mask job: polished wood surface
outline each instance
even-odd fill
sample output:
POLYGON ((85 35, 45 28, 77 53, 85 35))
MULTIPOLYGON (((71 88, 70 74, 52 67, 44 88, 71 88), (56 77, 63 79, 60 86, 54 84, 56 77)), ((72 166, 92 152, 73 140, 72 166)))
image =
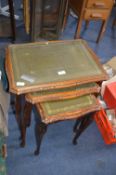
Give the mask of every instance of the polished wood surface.
POLYGON ((36 105, 37 111, 40 113, 41 117, 41 121, 44 123, 48 124, 59 121, 75 119, 76 118, 78 118, 88 113, 96 111, 100 109, 100 106, 95 97, 96 96, 90 95, 85 95, 80 97, 72 99, 62 100, 48 102, 38 103, 36 105))
MULTIPOLYGON (((31 117, 32 104, 24 100, 26 93, 49 90, 55 90, 65 88, 70 88, 73 86, 77 86, 88 83, 95 82, 100 82, 107 79, 108 77, 102 66, 98 60, 99 59, 95 54, 88 46, 86 42, 82 40, 73 40, 71 41, 64 41, 35 43, 10 45, 7 51, 6 65, 6 69, 9 81, 10 87, 10 91, 17 95, 16 100, 16 114, 19 127, 21 134, 21 142, 20 146, 25 147, 26 128, 30 125, 31 117), (26 75, 31 72, 38 76, 37 78, 35 75, 37 81, 33 83, 25 80, 19 79, 26 71, 26 75), (63 78, 56 72, 64 66, 66 70, 66 74, 63 78), (23 84, 21 87, 17 86, 17 81, 21 83, 21 80, 27 82, 27 85, 23 84), (24 99, 23 106, 20 99, 24 95, 24 99), (37 70, 36 74, 33 72, 37 70)), ((40 118, 40 123, 36 122, 36 127, 35 132, 37 147, 35 154, 39 153, 40 145, 48 124, 60 121, 65 120, 77 119, 86 114, 99 110, 99 105, 97 102, 95 97, 92 97, 93 101, 95 100, 95 103, 89 103, 89 106, 86 106, 86 99, 81 99, 81 103, 76 101, 78 100, 73 97, 78 97, 84 95, 85 91, 84 89, 84 93, 79 91, 76 95, 68 99, 68 97, 64 100, 66 104, 65 105, 62 98, 61 102, 57 101, 57 105, 54 101, 54 105, 51 101, 49 104, 47 102, 43 103, 35 103, 37 113, 42 116, 36 118, 40 118), (46 113, 53 110, 52 116, 46 113), (84 108, 81 109, 81 105, 85 105, 84 108), (56 112, 61 110, 60 114, 56 112), (50 110, 47 109, 49 105, 50 110), (69 104, 69 107, 66 106, 69 104)), ((93 89, 89 88, 89 92, 93 93, 93 89)), ((99 88, 95 87, 95 91, 97 92, 99 88)), ((91 100, 88 101, 91 102, 91 100)))
POLYGON ((27 101, 33 104, 36 104, 40 102, 53 101, 67 99, 75 98, 83 95, 90 94, 98 94, 100 91, 100 86, 96 83, 86 83, 88 84, 81 85, 77 87, 77 86, 66 88, 52 90, 46 91, 40 91, 32 93, 29 93, 25 95, 26 101, 27 101))
POLYGON ((47 129, 48 124, 52 124, 52 123, 61 121, 66 120, 78 119, 79 121, 78 123, 77 121, 74 127, 75 128, 74 130, 75 134, 73 139, 73 143, 76 144, 77 139, 81 134, 87 127, 91 122, 92 120, 91 112, 95 112, 100 109, 100 106, 97 100, 94 96, 88 95, 87 96, 83 96, 79 98, 75 99, 69 100, 68 99, 69 103, 68 105, 67 100, 62 101, 41 103, 36 104, 36 107, 37 111, 40 115, 40 121, 38 122, 36 122, 35 132, 36 138, 36 146, 35 155, 38 155, 40 151, 40 148, 43 137, 47 129), (86 105, 83 102, 83 100, 87 102, 86 105), (77 126, 79 123, 80 125, 77 130, 77 126), (86 97, 89 98, 87 101, 86 97), (79 101, 79 106, 77 105, 78 103, 79 101), (86 114, 88 114, 87 116, 86 118, 86 114), (56 108, 57 105, 57 110, 56 108), (91 101, 88 101, 89 100, 91 101))
POLYGON ((23 0, 23 14, 25 29, 27 34, 31 33, 30 32, 30 0, 23 0))

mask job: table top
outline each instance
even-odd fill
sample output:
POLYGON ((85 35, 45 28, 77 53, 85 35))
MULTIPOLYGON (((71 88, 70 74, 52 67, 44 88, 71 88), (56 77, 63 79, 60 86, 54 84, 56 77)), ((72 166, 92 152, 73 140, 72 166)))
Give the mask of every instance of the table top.
POLYGON ((84 40, 73 40, 69 41, 61 41, 43 42, 27 44, 21 44, 9 45, 7 52, 6 63, 6 68, 10 86, 10 91, 17 94, 21 94, 25 93, 38 91, 42 90, 62 88, 65 87, 69 87, 89 82, 100 81, 107 79, 107 76, 101 65, 98 60, 99 59, 87 45, 84 40))
POLYGON ((45 123, 50 123, 55 122, 60 120, 73 119, 77 118, 81 116, 82 118, 82 116, 91 112, 94 112, 100 109, 100 105, 99 105, 97 100, 94 95, 86 95, 76 98, 66 100, 62 100, 47 102, 40 103, 36 104, 36 107, 39 112, 41 116, 42 121, 45 123))
POLYGON ((90 94, 95 93, 93 94, 97 93, 96 94, 100 92, 100 87, 97 83, 91 82, 93 83, 88 83, 77 86, 73 86, 73 87, 57 89, 49 90, 40 91, 29 93, 26 94, 25 97, 27 101, 33 104, 36 104, 40 102, 53 101, 57 100, 66 99, 75 98, 86 94, 90 94))

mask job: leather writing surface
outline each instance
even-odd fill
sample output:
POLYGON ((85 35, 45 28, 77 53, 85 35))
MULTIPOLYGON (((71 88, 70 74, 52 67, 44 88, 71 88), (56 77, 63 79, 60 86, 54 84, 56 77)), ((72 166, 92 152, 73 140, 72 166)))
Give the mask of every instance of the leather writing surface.
POLYGON ((69 112, 71 111, 82 110, 87 107, 91 107, 94 104, 96 104, 96 102, 94 98, 91 97, 93 96, 87 95, 83 96, 77 98, 66 100, 57 101, 53 102, 47 102, 41 103, 41 105, 45 114, 48 115, 56 115, 60 113, 69 112))
POLYGON ((74 86, 66 88, 55 89, 39 91, 31 93, 27 93, 25 96, 26 100, 32 104, 36 104, 41 102, 52 101, 67 99, 76 98, 82 96, 82 95, 93 94, 93 93, 96 94, 100 92, 100 88, 97 83, 85 83, 87 84, 83 84, 78 86, 74 86))
POLYGON ((76 91, 78 93, 79 90, 85 90, 89 88, 94 88, 94 87, 98 88, 96 84, 97 83, 86 83, 88 84, 81 85, 77 87, 75 86, 67 88, 57 89, 42 91, 40 91, 31 93, 31 94, 33 97, 36 96, 40 96, 53 94, 57 93, 64 92, 76 91))
POLYGON ((10 91, 19 94, 38 91, 41 90, 45 90, 63 88, 68 87, 75 86, 86 83, 102 81, 107 79, 107 76, 105 72, 97 59, 98 58, 87 45, 84 40, 69 40, 71 41, 44 42, 27 44, 23 44, 9 45, 8 52, 6 60, 6 66, 7 74, 9 79, 10 87, 10 91))
POLYGON ((37 44, 23 45, 19 45, 8 47, 10 48, 12 65, 13 67, 15 82, 20 81, 24 81, 26 85, 30 84, 45 83, 57 81, 61 81, 85 77, 87 76, 100 75, 102 72, 99 68, 95 61, 93 60, 91 55, 88 51, 84 46, 82 41, 80 39, 79 41, 75 41, 64 43, 65 42, 57 43, 48 43, 41 45, 37 44), (30 81, 25 81, 25 79, 21 78, 23 74, 24 76, 30 77, 30 81), (64 71, 64 75, 59 75, 60 71, 64 71), (34 82, 29 82, 31 81, 32 78, 34 82))
POLYGON ((83 96, 76 98, 65 100, 52 101, 52 102, 37 103, 36 106, 37 111, 40 113, 41 121, 47 124, 48 124, 59 121, 65 120, 69 120, 76 119, 82 117, 87 114, 97 111, 100 109, 100 105, 99 105, 95 96, 91 95, 86 95, 84 96, 83 96))

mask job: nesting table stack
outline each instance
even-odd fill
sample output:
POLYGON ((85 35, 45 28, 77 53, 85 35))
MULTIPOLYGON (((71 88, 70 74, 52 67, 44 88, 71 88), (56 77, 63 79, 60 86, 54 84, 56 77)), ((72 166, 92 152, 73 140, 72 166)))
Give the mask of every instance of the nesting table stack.
POLYGON ((22 139, 21 146, 25 146, 25 140, 26 128, 30 123, 30 115, 33 105, 36 110, 37 114, 40 114, 36 118, 36 128, 35 133, 37 146, 35 154, 39 153, 40 146, 43 136, 47 129, 47 125, 59 121, 76 119, 77 121, 74 127, 74 130, 76 133, 73 143, 76 143, 76 139, 87 126, 91 120, 90 114, 92 114, 101 109, 96 97, 100 90, 100 85, 102 81, 108 78, 100 63, 99 64, 99 59, 91 49, 90 49, 85 41, 78 39, 80 40, 60 41, 42 42, 26 44, 21 44, 9 45, 7 50, 6 63, 6 69, 8 77, 9 83, 9 88, 10 92, 16 95, 16 111, 17 119, 21 133, 22 139), (23 116, 20 122, 21 101, 22 95, 25 100, 25 105, 23 111, 23 116), (76 129, 78 124, 81 125, 76 129))

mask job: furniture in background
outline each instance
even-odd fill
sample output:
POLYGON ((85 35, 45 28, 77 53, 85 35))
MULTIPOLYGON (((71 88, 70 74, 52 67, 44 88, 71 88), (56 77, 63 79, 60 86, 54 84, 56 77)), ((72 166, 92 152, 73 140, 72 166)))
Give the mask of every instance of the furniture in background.
POLYGON ((69 0, 69 8, 71 8, 75 13, 78 17, 77 24, 76 32, 75 33, 75 38, 80 38, 80 34, 81 30, 82 22, 84 19, 86 22, 86 27, 88 26, 89 22, 89 21, 94 20, 101 20, 102 22, 101 28, 99 34, 98 33, 97 43, 101 39, 106 29, 106 25, 111 11, 113 6, 114 2, 113 0, 80 0, 82 1, 76 0, 69 0))
POLYGON ((30 32, 30 0, 23 0, 23 14, 25 29, 27 34, 31 33, 30 32))
POLYGON ((24 10, 24 19, 27 33, 30 33, 31 37, 31 40, 34 41, 40 40, 40 37, 50 39, 48 40, 58 39, 60 33, 62 29, 63 22, 65 10, 66 5, 68 0, 32 0, 34 1, 27 0, 23 0, 24 10), (30 16, 30 20, 29 17, 29 15, 30 16), (31 14, 31 17, 30 15, 31 14))
POLYGON ((5 11, 7 9, 2 8, 2 4, 0 0, 0 37, 12 37, 13 42, 15 39, 15 34, 16 36, 15 31, 15 26, 14 11, 13 2, 12 0, 8 0, 8 8, 9 12, 5 11))
MULTIPOLYGON (((8 77, 9 83, 9 90, 17 96, 17 106, 16 110, 17 118, 20 118, 21 106, 20 97, 24 96, 24 100, 26 96, 25 106, 24 106, 22 119, 19 125, 22 135, 22 139, 21 146, 25 146, 25 136, 26 128, 30 123, 30 115, 32 107, 32 103, 34 103, 38 112, 40 112, 41 116, 41 120, 36 116, 36 131, 35 135, 37 140, 37 149, 35 152, 35 154, 39 153, 40 142, 38 142, 39 137, 36 132, 42 129, 38 125, 38 120, 46 124, 63 120, 73 119, 77 119, 90 112, 97 111, 99 107, 98 103, 95 107, 91 106, 88 111, 88 108, 84 109, 88 103, 83 103, 89 98, 91 102, 91 96, 92 95, 88 95, 88 97, 84 97, 84 95, 92 93, 99 93, 99 87, 96 82, 100 83, 108 78, 104 70, 98 60, 99 59, 88 46, 86 42, 82 40, 73 40, 69 41, 58 41, 33 43, 27 44, 23 44, 9 45, 7 50, 6 63, 6 69, 8 77), (82 105, 79 101, 80 109, 78 105, 78 110, 76 110, 77 101, 79 100, 80 96, 84 98, 81 99, 82 105), (45 110, 43 106, 46 103, 51 106, 45 110), (54 111, 56 113, 51 113, 51 119, 47 109, 54 111), (46 114, 41 113, 39 106, 43 105, 42 106, 42 111, 46 112, 46 114), (66 104, 70 107, 67 110, 66 104), (55 105, 60 109, 54 110, 56 109, 55 105), (41 99, 39 98, 41 95, 41 99), (46 101, 50 101, 49 103, 46 101), (49 117, 49 121, 47 120, 49 117)), ((94 100, 95 104, 97 103, 95 97, 92 97, 94 100)), ((82 125, 85 125, 85 121, 82 125)), ((20 119, 17 120, 20 122, 20 119)), ((82 126, 81 129, 82 132, 82 126)))

